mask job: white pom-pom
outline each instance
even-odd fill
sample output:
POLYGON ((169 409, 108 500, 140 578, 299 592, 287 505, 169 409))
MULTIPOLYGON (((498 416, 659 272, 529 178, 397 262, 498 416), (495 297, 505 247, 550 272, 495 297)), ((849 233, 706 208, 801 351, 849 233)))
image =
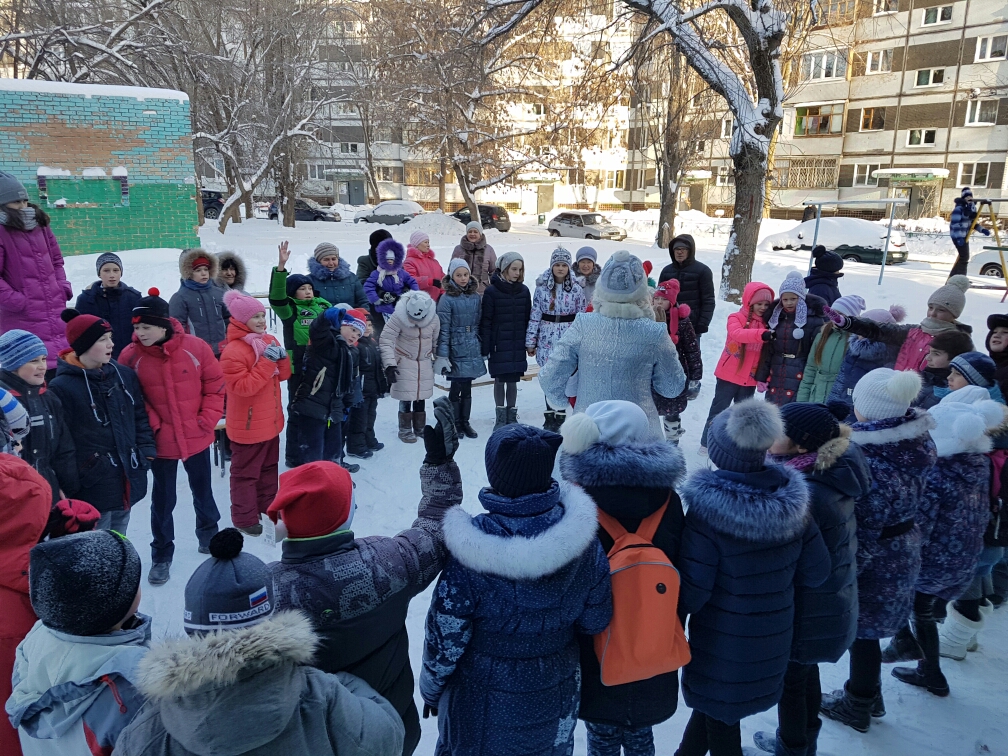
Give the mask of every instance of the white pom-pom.
POLYGON ((886 391, 890 397, 899 402, 903 402, 909 405, 917 396, 921 389, 921 379, 918 373, 914 371, 896 371, 886 382, 886 391))
POLYGON ((954 420, 952 429, 955 436, 963 442, 975 442, 984 437, 986 429, 984 418, 977 414, 970 412, 968 413, 962 413, 954 420))
POLYGON ((968 277, 964 275, 956 275, 949 278, 945 284, 959 289, 964 293, 969 290, 971 285, 968 277))
POLYGON ((726 430, 729 436, 736 445, 744 449, 766 450, 776 441, 784 435, 784 426, 777 406, 769 402, 753 398, 736 404, 728 410, 729 414, 726 424, 726 430))
POLYGON ((585 413, 578 413, 569 418, 561 427, 561 434, 564 438, 560 448, 565 453, 574 455, 582 452, 600 440, 600 431, 594 420, 585 413))
POLYGON ((804 334, 804 330, 800 327, 798 327, 793 330, 793 334, 794 338, 799 340, 803 338, 804 334))
POLYGON ((987 429, 992 430, 997 428, 1004 424, 1008 415, 1008 407, 992 400, 986 400, 973 405, 973 408, 979 411, 982 415, 987 429))

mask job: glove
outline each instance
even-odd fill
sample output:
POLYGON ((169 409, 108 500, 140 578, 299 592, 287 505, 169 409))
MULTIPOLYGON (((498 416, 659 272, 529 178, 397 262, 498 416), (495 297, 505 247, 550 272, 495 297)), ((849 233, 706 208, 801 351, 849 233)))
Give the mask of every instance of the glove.
POLYGON ((425 703, 423 710, 423 719, 426 719, 432 716, 436 718, 438 717, 438 710, 425 703))
POLYGON ((436 422, 436 428, 429 425, 424 428, 424 441, 426 453, 424 464, 437 465, 443 464, 452 458, 459 445, 452 406, 448 398, 441 396, 434 400, 434 407, 433 412, 436 422))
POLYGON ((436 278, 433 278, 430 285, 434 288, 441 289, 443 288, 440 280, 436 278))
POLYGON ((396 366, 389 366, 385 368, 385 374, 386 380, 389 386, 393 384, 397 381, 398 371, 396 366))
POLYGON ((57 502, 52 506, 44 534, 51 538, 55 538, 75 533, 93 530, 100 517, 100 513, 93 506, 86 502, 73 499, 64 499, 57 502))
POLYGON ((769 385, 765 382, 761 381, 757 381, 756 386, 758 393, 766 393, 769 385))
POLYGON ((989 236, 991 235, 991 231, 982 226, 978 226, 975 228, 979 229, 984 236, 989 236))
POLYGON ((697 398, 701 389, 701 382, 698 380, 694 381, 689 381, 686 397, 689 402, 697 398))
POLYGON ((286 355, 286 350, 281 346, 277 344, 272 344, 264 350, 263 355, 265 357, 271 361, 277 362, 286 355))
POLYGON ((842 330, 848 330, 850 323, 850 318, 847 316, 839 312, 834 310, 828 306, 824 306, 823 311, 827 318, 842 330))
POLYGON ((763 342, 771 342, 775 340, 776 336, 776 332, 773 330, 764 330, 761 334, 761 338, 763 342))
POLYGON ((380 302, 384 304, 395 304, 399 298, 395 294, 385 291, 380 298, 380 302))
POLYGON ((434 371, 435 375, 442 375, 451 372, 452 366, 449 358, 438 356, 434 362, 434 371))

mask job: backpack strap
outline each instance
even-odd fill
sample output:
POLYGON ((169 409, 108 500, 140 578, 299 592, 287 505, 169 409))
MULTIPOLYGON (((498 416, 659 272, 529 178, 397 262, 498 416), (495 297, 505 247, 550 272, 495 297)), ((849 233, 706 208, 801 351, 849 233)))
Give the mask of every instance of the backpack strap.
POLYGON ((597 515, 599 523, 603 528, 615 541, 627 534, 626 530, 619 522, 616 518, 606 513, 597 507, 597 515))
POLYGON ((671 490, 665 502, 658 510, 657 510, 642 521, 636 532, 638 536, 652 542, 662 519, 666 513, 671 497, 671 490))

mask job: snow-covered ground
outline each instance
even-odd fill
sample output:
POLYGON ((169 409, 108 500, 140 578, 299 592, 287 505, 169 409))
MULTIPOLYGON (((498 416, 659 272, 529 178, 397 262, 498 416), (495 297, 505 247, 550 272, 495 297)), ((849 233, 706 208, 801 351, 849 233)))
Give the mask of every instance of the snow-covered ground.
MULTIPOLYGON (((889 714, 863 736, 827 720, 820 739, 819 753, 830 756, 947 754, 1008 754, 1008 610, 998 609, 980 636, 980 649, 963 662, 942 660, 953 693, 945 700, 899 683, 883 669, 883 687, 889 714)), ((396 440, 396 402, 387 398, 380 403, 376 433, 386 448, 362 464, 356 476, 358 509, 354 525, 358 535, 393 534, 413 522, 420 495, 417 473, 424 455, 423 443, 407 445, 396 440)), ((295 229, 285 229, 270 221, 256 219, 230 226, 223 236, 210 224, 200 231, 203 244, 213 251, 235 250, 243 255, 249 271, 247 287, 250 292, 265 292, 279 241, 289 239, 293 248, 290 269, 302 272, 315 245, 324 240, 337 244, 352 266, 368 248, 367 236, 378 227, 367 224, 302 223, 295 229)), ((909 320, 923 317, 929 293, 944 282, 952 259, 932 258, 886 269, 883 285, 877 285, 879 267, 847 263, 840 290, 862 295, 871 309, 897 302, 906 306, 909 320)), ((143 582, 142 611, 153 615, 156 638, 182 635, 183 589, 188 578, 204 557, 197 553, 190 493, 180 466, 176 551, 170 583, 158 588, 143 582)), ((736 306, 719 302, 709 333, 700 340, 707 372, 700 397, 684 412, 682 447, 691 470, 707 464, 695 451, 714 389, 713 368, 723 347, 726 319, 736 306)), ((456 458, 463 475, 467 511, 479 512, 478 491, 486 482, 482 449, 495 421, 491 386, 474 387, 473 424, 481 439, 462 441, 456 458)), ((550 252, 560 240, 571 250, 581 246, 576 239, 552 240, 533 218, 516 217, 512 232, 487 231, 489 242, 498 253, 515 249, 526 259, 528 285, 548 264, 550 252)), ((177 250, 141 250, 123 253, 126 282, 143 291, 155 285, 166 299, 178 288, 177 250)), ((808 256, 785 251, 759 251, 753 277, 776 288, 790 269, 806 269, 808 256)), ((1001 291, 970 291, 963 320, 973 326, 977 345, 982 348, 988 314, 1008 311, 1008 305, 1000 305, 1001 291)), ((656 278, 669 254, 636 237, 622 242, 594 241, 601 265, 616 249, 627 249, 654 264, 656 278)), ((423 219, 438 258, 445 268, 463 228, 443 217, 423 219)), ((541 425, 544 400, 536 380, 519 383, 518 411, 522 422, 541 425)), ((682 703, 675 717, 655 729, 658 755, 672 756, 690 713, 682 703)), ((429 591, 413 600, 409 615, 412 663, 418 674, 422 648, 423 624, 430 597, 429 591)), ((142 554, 145 575, 149 565, 149 500, 135 506, 128 533, 142 554)), ((724 236, 698 233, 698 258, 719 275, 724 236)), ((65 266, 76 293, 94 280, 94 255, 68 258, 65 266)), ((774 709, 742 722, 744 745, 755 730, 775 730, 776 715, 774 709)), ((829 691, 846 680, 846 658, 836 665, 822 665, 823 688, 829 691)), ((224 525, 230 524, 228 479, 215 474, 214 489, 224 525)), ((268 562, 279 558, 279 548, 269 548, 257 539, 246 539, 246 549, 268 562)), ((417 754, 431 754, 437 737, 436 722, 427 719, 417 754)), ((389 229, 404 245, 419 223, 389 229)), ((764 223, 763 235, 784 230, 786 222, 764 223)), ((584 728, 577 728, 577 753, 585 754, 584 728)))

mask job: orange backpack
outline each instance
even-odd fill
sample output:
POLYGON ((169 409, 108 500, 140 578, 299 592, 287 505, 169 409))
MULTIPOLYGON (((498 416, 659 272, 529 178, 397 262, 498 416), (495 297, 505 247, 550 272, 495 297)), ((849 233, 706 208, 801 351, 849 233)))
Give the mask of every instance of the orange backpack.
POLYGON ((680 583, 678 572, 663 551, 653 545, 652 541, 668 505, 668 500, 660 509, 642 521, 636 533, 630 533, 613 517, 599 510, 598 521, 616 542, 608 554, 612 584, 613 614, 609 628, 594 636, 594 648, 600 663, 602 684, 612 686, 643 680, 679 669, 690 661, 690 650, 677 611, 680 583))

